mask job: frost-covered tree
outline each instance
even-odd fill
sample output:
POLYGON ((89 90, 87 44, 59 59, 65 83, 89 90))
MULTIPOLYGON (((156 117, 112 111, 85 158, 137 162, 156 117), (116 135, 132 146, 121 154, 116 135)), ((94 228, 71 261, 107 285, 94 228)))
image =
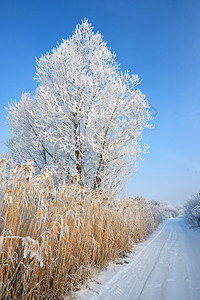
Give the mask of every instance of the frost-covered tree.
POLYGON ((173 206, 168 202, 167 201, 165 202, 161 202, 157 200, 151 200, 151 204, 154 209, 162 215, 162 217, 173 218, 178 216, 179 214, 179 212, 177 208, 173 206))
POLYGON ((143 128, 150 128, 149 122, 151 117, 149 104, 140 90, 135 87, 141 82, 136 74, 131 76, 128 71, 123 73, 120 69, 115 56, 108 48, 100 33, 94 33, 93 29, 86 19, 81 25, 77 25, 75 31, 71 37, 64 41, 49 53, 43 55, 37 60, 36 73, 36 79, 39 84, 33 98, 28 97, 27 102, 23 98, 15 108, 10 106, 9 116, 12 133, 12 141, 8 145, 13 152, 17 147, 19 155, 23 158, 33 158, 38 166, 55 164, 63 172, 68 179, 76 175, 78 182, 83 185, 88 185, 96 189, 100 189, 113 195, 123 187, 124 182, 135 167, 137 161, 146 150, 146 146, 140 145, 143 128), (24 112, 24 124, 29 124, 26 128, 27 134, 22 137, 25 128, 18 129, 19 125, 18 120, 24 112), (31 106, 26 109, 26 103, 31 106))
POLYGON ((195 195, 192 198, 186 202, 184 206, 184 215, 188 222, 194 224, 196 226, 200 227, 200 193, 199 193, 195 195))

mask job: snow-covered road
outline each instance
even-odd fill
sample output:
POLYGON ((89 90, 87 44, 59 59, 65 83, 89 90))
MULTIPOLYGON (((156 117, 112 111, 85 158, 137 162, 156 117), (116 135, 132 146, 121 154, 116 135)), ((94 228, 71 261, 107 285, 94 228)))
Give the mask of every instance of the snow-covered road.
POLYGON ((80 299, 123 300, 133 300, 137 299, 146 300, 196 300, 200 299, 200 231, 190 228, 185 222, 183 217, 168 220, 159 231, 158 231, 139 248, 133 256, 127 259, 130 263, 119 267, 114 266, 109 270, 101 274, 97 279, 98 283, 93 283, 88 290, 81 291, 77 295, 80 299))

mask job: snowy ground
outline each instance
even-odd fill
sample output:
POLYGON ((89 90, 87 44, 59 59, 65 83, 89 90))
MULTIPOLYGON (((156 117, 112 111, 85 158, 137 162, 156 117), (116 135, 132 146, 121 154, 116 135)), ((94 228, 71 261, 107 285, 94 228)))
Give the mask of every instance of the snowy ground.
POLYGON ((137 251, 122 260, 123 265, 112 265, 105 271, 100 272, 100 274, 89 283, 87 289, 83 289, 76 293, 75 299, 88 300, 96 299, 107 300, 133 300, 137 299, 146 300, 196 300, 200 299, 200 230, 190 228, 185 222, 183 217, 169 220, 144 243, 139 245, 137 251))

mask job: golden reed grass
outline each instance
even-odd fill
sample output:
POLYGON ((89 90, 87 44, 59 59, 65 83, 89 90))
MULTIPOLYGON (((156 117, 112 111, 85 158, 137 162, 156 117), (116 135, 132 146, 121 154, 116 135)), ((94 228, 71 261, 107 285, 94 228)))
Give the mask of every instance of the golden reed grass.
POLYGON ((47 168, 39 175, 34 175, 34 168, 30 162, 6 172, 5 167, 6 160, 0 160, 1 185, 0 208, 0 299, 62 299, 65 293, 77 290, 84 281, 91 275, 91 271, 94 267, 101 268, 116 260, 126 252, 131 250, 134 242, 143 241, 147 235, 153 231, 155 226, 155 216, 150 205, 143 198, 128 199, 124 201, 111 201, 100 192, 96 192, 83 187, 74 182, 68 183, 64 182, 55 188, 51 172, 47 168))

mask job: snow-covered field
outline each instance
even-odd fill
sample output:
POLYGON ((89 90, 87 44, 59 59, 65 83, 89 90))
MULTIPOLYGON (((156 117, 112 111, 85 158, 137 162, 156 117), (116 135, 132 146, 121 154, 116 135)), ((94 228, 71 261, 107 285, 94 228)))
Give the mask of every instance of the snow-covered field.
POLYGON ((88 283, 88 289, 83 289, 76 293, 75 298, 85 300, 85 299, 120 300, 132 300, 136 299, 147 300, 166 300, 195 300, 200 299, 200 231, 189 227, 182 216, 174 219, 170 219, 163 224, 146 242, 137 246, 137 250, 132 254, 122 260, 123 264, 110 266, 106 271, 102 271, 94 280, 88 283))

